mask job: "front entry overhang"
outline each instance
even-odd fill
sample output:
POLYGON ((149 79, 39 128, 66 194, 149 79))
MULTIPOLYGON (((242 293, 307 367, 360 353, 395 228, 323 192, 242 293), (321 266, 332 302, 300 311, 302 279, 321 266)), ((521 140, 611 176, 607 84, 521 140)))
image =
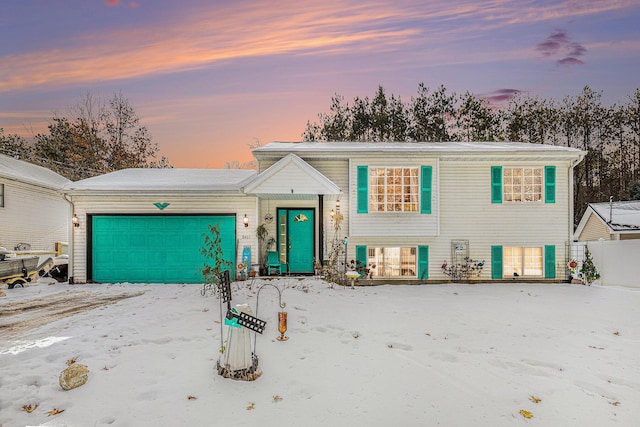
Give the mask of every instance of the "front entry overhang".
POLYGON ((261 199, 300 200, 312 200, 317 199, 318 195, 340 195, 341 191, 339 187, 328 178, 299 157, 294 154, 289 154, 258 175, 244 187, 244 193, 255 195, 261 199))

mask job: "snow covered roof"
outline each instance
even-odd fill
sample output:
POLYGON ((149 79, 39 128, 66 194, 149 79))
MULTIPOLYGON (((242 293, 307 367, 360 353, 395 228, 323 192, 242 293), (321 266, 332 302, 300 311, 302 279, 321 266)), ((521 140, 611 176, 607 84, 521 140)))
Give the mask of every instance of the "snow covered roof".
POLYGON ((552 145, 517 142, 273 142, 253 150, 254 156, 259 157, 263 154, 288 153, 318 153, 322 152, 333 153, 419 153, 449 153, 453 154, 472 153, 502 153, 527 152, 567 154, 571 154, 578 157, 587 153, 575 148, 552 145))
POLYGON ((239 190, 256 175, 256 171, 252 170, 230 169, 207 169, 155 168, 139 168, 137 169, 125 169, 70 183, 62 188, 64 192, 85 191, 218 191, 230 191, 239 190))
POLYGON ((309 197, 315 197, 319 194, 326 195, 337 195, 341 192, 339 187, 316 169, 294 154, 289 154, 271 166, 245 187, 245 191, 250 194, 256 194, 263 198, 293 199, 309 197))
POLYGON ((7 156, 0 154, 0 177, 5 177, 14 180, 34 185, 51 189, 59 189, 63 186, 71 181, 64 177, 46 168, 7 156))
POLYGON ((589 204, 589 206, 602 220, 613 232, 629 231, 631 230, 636 231, 640 230, 640 201, 620 201, 611 203, 607 202, 589 204))

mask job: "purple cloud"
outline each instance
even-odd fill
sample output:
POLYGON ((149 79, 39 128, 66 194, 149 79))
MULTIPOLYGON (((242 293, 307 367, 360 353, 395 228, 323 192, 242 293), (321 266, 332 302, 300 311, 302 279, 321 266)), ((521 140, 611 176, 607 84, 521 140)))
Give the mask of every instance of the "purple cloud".
POLYGON ((484 99, 492 103, 498 103, 510 100, 512 98, 523 91, 515 89, 501 88, 503 89, 498 89, 494 91, 487 94, 480 95, 480 98, 484 99))
POLYGON ((584 65, 584 62, 576 58, 584 55, 588 51, 582 44, 572 41, 565 30, 555 29, 544 41, 537 44, 536 48, 543 56, 548 57, 558 54, 565 56, 565 57, 556 61, 557 64, 563 66, 580 65, 584 65))
POLYGON ((586 52, 586 48, 580 44, 574 42, 569 45, 570 50, 569 55, 570 56, 581 56, 585 54, 586 52))
POLYGON ((584 65, 584 62, 578 59, 571 57, 567 57, 557 61, 557 64, 562 66, 583 65, 584 65))
POLYGON ((541 52, 545 56, 550 56, 556 53, 565 45, 569 43, 569 39, 566 33, 562 30, 555 30, 546 40, 536 45, 536 49, 541 52))

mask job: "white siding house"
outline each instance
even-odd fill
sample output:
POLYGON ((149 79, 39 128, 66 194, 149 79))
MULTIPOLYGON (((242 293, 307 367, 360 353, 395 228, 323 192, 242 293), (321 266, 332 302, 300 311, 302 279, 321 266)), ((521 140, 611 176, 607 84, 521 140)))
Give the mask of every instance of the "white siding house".
POLYGON ((293 187, 302 185, 301 178, 292 181, 291 185, 274 186, 282 190, 278 195, 273 188, 266 194, 254 193, 260 200, 260 215, 273 221, 270 226, 277 239, 281 260, 292 273, 312 271, 311 259, 325 259, 332 241, 332 213, 339 209, 344 218, 339 231, 345 238, 348 263, 352 260, 370 269, 376 278, 384 280, 429 281, 449 280, 453 277, 486 280, 509 280, 514 278, 552 281, 564 279, 565 249, 572 238, 573 167, 584 158, 584 151, 564 147, 510 142, 468 143, 359 143, 343 142, 311 143, 272 143, 254 150, 263 186, 268 186, 268 178, 264 174, 292 156, 314 168, 316 181, 326 177, 342 192, 293 187), (307 213, 314 213, 313 236, 305 237, 306 229, 297 230, 296 218, 307 213), (300 259, 298 241, 302 242, 302 251, 311 253, 300 259))
POLYGON ((70 205, 61 195, 58 190, 71 181, 45 168, 6 156, 0 154, 0 245, 7 249, 46 255, 55 253, 61 247, 60 243, 68 241, 71 222, 70 205))
POLYGON ((233 264, 246 260, 252 266, 265 261, 255 229, 263 224, 275 244, 270 255, 281 274, 313 274, 318 265, 340 252, 339 269, 353 262, 361 270, 368 269, 374 280, 418 283, 458 280, 507 281, 514 280, 557 281, 566 280, 566 249, 572 238, 573 169, 587 153, 567 147, 507 142, 465 143, 456 142, 438 143, 283 143, 277 142, 252 150, 258 162, 258 172, 241 170, 135 169, 120 171, 66 185, 61 192, 71 201, 80 225, 73 230, 73 277, 76 282, 202 282, 197 270, 204 262, 198 251, 208 225, 219 224, 224 254, 233 264))

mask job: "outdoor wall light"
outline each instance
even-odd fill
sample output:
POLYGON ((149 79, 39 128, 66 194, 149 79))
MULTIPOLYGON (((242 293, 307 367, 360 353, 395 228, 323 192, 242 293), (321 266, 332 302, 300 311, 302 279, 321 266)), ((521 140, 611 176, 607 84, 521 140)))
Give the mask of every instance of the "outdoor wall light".
POLYGON ((335 211, 332 209, 330 213, 331 218, 333 219, 334 215, 335 215, 335 211))
POLYGON ((249 225, 249 219, 247 215, 245 213, 243 221, 244 225, 244 227, 248 227, 249 225))
POLYGON ((79 227, 80 225, 79 219, 75 213, 72 218, 72 223, 74 227, 79 227))
POLYGON ((336 212, 338 212, 339 214, 340 210, 340 200, 338 200, 340 199, 336 200, 336 212))

